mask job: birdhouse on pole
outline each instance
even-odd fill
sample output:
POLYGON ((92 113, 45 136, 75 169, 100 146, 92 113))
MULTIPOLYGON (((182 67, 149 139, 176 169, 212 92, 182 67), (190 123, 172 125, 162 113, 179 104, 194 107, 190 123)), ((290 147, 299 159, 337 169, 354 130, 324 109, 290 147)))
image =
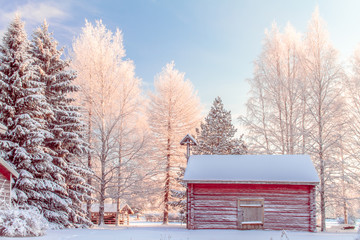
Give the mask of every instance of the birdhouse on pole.
POLYGON ((187 147, 187 156, 186 154, 187 160, 188 160, 190 156, 190 146, 194 146, 198 145, 196 140, 189 134, 187 134, 182 140, 180 143, 180 145, 186 145, 187 147))

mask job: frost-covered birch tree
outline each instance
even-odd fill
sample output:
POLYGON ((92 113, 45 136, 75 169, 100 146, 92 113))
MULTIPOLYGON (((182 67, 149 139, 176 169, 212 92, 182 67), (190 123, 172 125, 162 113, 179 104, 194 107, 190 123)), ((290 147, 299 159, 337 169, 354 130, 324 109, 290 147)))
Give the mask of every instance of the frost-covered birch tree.
MULTIPOLYGON (((320 177, 319 196, 320 209, 322 222, 320 230, 325 231, 325 217, 326 207, 332 205, 338 201, 338 191, 341 180, 340 174, 337 170, 341 168, 341 161, 347 156, 340 154, 348 144, 339 140, 348 141, 345 137, 347 130, 345 124, 349 121, 344 107, 345 101, 342 93, 346 78, 342 66, 338 61, 337 52, 331 44, 324 23, 316 9, 309 23, 308 30, 303 39, 289 24, 282 34, 274 24, 272 30, 266 33, 263 50, 259 58, 255 61, 254 76, 250 81, 251 91, 251 96, 247 104, 247 116, 240 119, 248 131, 250 149, 256 153, 279 154, 307 154, 311 155, 320 177)), ((347 160, 346 163, 345 169, 349 166, 347 160)))
POLYGON ((292 154, 301 152, 305 152, 306 146, 305 136, 306 134, 306 116, 305 111, 306 98, 305 89, 306 83, 303 78, 301 62, 300 62, 302 54, 300 34, 296 32, 289 23, 286 27, 284 33, 280 32, 275 22, 270 31, 265 31, 265 38, 262 53, 255 62, 254 71, 254 77, 249 80, 251 89, 251 96, 247 103, 247 116, 239 118, 248 131, 247 135, 250 139, 250 149, 258 153, 276 154, 292 154))
MULTIPOLYGON (((86 110, 87 121, 89 125, 88 132, 88 138, 93 154, 88 156, 88 164, 96 173, 95 183, 91 183, 97 186, 100 206, 100 219, 99 224, 103 224, 105 198, 113 196, 120 206, 120 198, 126 189, 130 189, 139 179, 141 174, 135 175, 134 166, 144 166, 144 171, 152 164, 145 164, 146 158, 147 137, 146 126, 140 121, 141 115, 142 100, 140 88, 141 80, 135 77, 133 61, 125 60, 125 50, 123 44, 123 38, 119 29, 114 34, 100 21, 96 21, 95 26, 87 21, 81 34, 73 44, 74 57, 73 62, 74 69, 78 71, 78 83, 81 88, 78 98, 83 104, 86 110)), ((145 175, 149 175, 148 171, 145 175)))
POLYGON ((224 106, 220 97, 216 97, 214 101, 204 123, 202 122, 199 128, 196 129, 198 145, 194 147, 193 154, 206 154, 210 155, 215 154, 223 155, 232 154, 246 154, 247 148, 242 140, 242 136, 239 138, 235 138, 235 134, 237 130, 232 123, 231 115, 230 111, 225 110, 224 106))
POLYGON ((337 191, 335 191, 336 197, 336 204, 338 207, 337 214, 343 216, 345 225, 349 223, 349 217, 357 214, 355 209, 359 209, 358 201, 360 194, 359 184, 360 184, 358 177, 360 173, 360 153, 359 149, 360 143, 360 106, 359 102, 360 96, 360 48, 358 47, 354 52, 351 60, 352 66, 352 70, 346 79, 343 97, 346 103, 346 114, 337 118, 343 118, 346 123, 341 129, 340 140, 337 145, 339 150, 338 149, 339 161, 336 170, 338 186, 337 191))
POLYGON ((155 91, 149 95, 150 101, 148 111, 150 127, 154 135, 157 160, 163 165, 161 169, 162 173, 161 178, 164 183, 164 193, 163 197, 164 211, 163 224, 168 224, 168 218, 170 197, 170 189, 178 188, 177 183, 174 178, 178 177, 176 172, 180 171, 180 167, 184 167, 186 160, 184 153, 179 144, 182 138, 188 133, 192 133, 198 125, 200 121, 200 113, 201 111, 199 99, 190 81, 184 79, 184 74, 174 68, 174 62, 171 62, 162 69, 162 72, 155 77, 155 91))
POLYGON ((85 106, 88 124, 92 127, 88 131, 89 144, 93 151, 93 155, 88 158, 88 166, 94 169, 96 173, 96 183, 90 183, 97 186, 99 198, 99 216, 100 214, 99 224, 103 224, 104 212, 104 203, 106 196, 106 191, 114 170, 113 162, 114 158, 112 150, 115 146, 113 137, 115 130, 115 126, 118 124, 119 118, 117 111, 113 111, 115 98, 114 98, 117 81, 116 74, 118 70, 119 61, 126 55, 122 43, 122 37, 119 30, 114 34, 105 27, 101 21, 97 21, 95 26, 86 21, 85 27, 82 29, 82 33, 73 44, 74 57, 73 64, 74 69, 78 71, 78 83, 82 89, 78 98, 85 106), (94 162, 92 157, 95 157, 94 162))
MULTIPOLYGON (((117 105, 119 113, 121 117, 114 136, 116 140, 115 146, 116 168, 113 179, 109 184, 109 196, 116 200, 117 208, 120 210, 121 199, 130 200, 141 195, 145 203, 149 194, 152 195, 152 190, 156 190, 153 185, 154 181, 149 178, 157 173, 157 165, 150 162, 152 151, 152 147, 150 139, 150 131, 146 120, 145 105, 146 102, 142 95, 140 87, 140 80, 135 77, 135 71, 133 61, 124 61, 119 72, 120 85, 118 89, 119 93, 117 105)), ((118 211, 116 215, 117 225, 120 216, 118 211)))
POLYGON ((87 175, 90 174, 90 170, 81 165, 81 159, 88 151, 84 138, 85 125, 80 118, 79 107, 74 105, 74 100, 69 95, 79 90, 73 83, 76 77, 75 71, 69 69, 69 61, 62 60, 63 49, 57 49, 57 42, 53 39, 52 34, 48 30, 48 25, 45 20, 43 25, 35 30, 33 35, 31 52, 35 60, 34 64, 37 66, 40 72, 40 80, 45 86, 45 94, 46 100, 54 114, 53 118, 49 119, 47 126, 53 137, 45 139, 45 144, 51 150, 50 154, 55 165, 62 170, 61 174, 55 175, 54 177, 57 183, 66 189, 66 194, 62 195, 64 205, 63 208, 67 209, 67 215, 69 216, 70 226, 92 225, 82 209, 82 202, 86 200, 91 189, 86 182, 87 175))
POLYGON ((309 135, 312 147, 310 151, 312 155, 319 173, 320 181, 319 193, 320 197, 321 227, 321 232, 326 230, 325 222, 326 216, 326 203, 330 190, 330 184, 332 171, 335 164, 338 159, 334 158, 333 150, 340 139, 339 134, 345 122, 338 117, 345 114, 341 95, 343 87, 344 76, 341 64, 339 64, 337 52, 330 42, 324 21, 319 16, 318 8, 313 14, 308 26, 308 31, 304 41, 305 43, 305 51, 303 63, 308 85, 307 91, 308 95, 307 108, 309 113, 311 133, 309 135))

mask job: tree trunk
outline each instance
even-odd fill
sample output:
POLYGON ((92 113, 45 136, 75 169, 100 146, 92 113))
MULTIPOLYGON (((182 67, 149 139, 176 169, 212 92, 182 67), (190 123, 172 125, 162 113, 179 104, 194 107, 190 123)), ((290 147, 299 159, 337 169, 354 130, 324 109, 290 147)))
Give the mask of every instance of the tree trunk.
POLYGON ((103 225, 104 223, 104 211, 105 193, 105 160, 103 156, 101 159, 101 176, 100 189, 100 193, 99 210, 99 221, 98 225, 103 225))
POLYGON ((302 119, 301 123, 302 135, 302 141, 301 154, 305 154, 306 152, 306 136, 307 138, 306 129, 306 123, 305 125, 306 117, 306 97, 304 91, 306 90, 302 89, 303 93, 302 94, 302 119))
POLYGON ((163 224, 168 224, 168 220, 169 204, 169 200, 170 182, 170 138, 168 138, 167 153, 167 159, 166 174, 165 185, 164 204, 164 209, 163 224))
POLYGON ((121 145, 122 144, 120 140, 119 153, 119 161, 117 169, 117 187, 116 204, 117 204, 116 209, 117 209, 116 214, 116 226, 119 226, 120 216, 120 197, 121 185, 120 187, 121 181, 121 166, 122 162, 121 145))
POLYGON ((102 193, 104 188, 103 185, 105 184, 101 184, 101 191, 100 195, 99 208, 99 219, 98 224, 99 226, 104 224, 104 205, 105 199, 103 193, 102 193))
POLYGON ((104 223, 104 208, 106 184, 105 182, 106 172, 105 174, 106 168, 105 170, 106 165, 105 148, 105 140, 103 139, 102 147, 101 166, 101 172, 100 193, 99 212, 99 225, 103 225, 104 223))
POLYGON ((120 206, 120 199, 121 198, 117 197, 116 202, 116 210, 117 208, 116 217, 116 221, 115 225, 118 226, 119 226, 120 216, 120 209, 121 211, 120 206))
POLYGON ((343 206, 344 220, 344 224, 348 224, 348 220, 347 205, 346 189, 345 174, 345 164, 344 160, 343 151, 342 138, 340 142, 342 143, 340 144, 341 150, 340 148, 341 158, 341 171, 342 177, 341 175, 342 187, 342 192, 343 206))
MULTIPOLYGON (((92 133, 92 123, 91 119, 92 115, 91 107, 89 108, 88 119, 88 142, 89 146, 88 159, 88 167, 91 171, 92 167, 92 160, 91 151, 92 133)), ((87 210, 88 218, 91 219, 91 200, 88 200, 87 203, 87 210)), ((87 180, 87 182, 91 187, 92 185, 92 176, 89 176, 87 180)), ((88 193, 88 194, 91 199, 91 192, 88 193)))
POLYGON ((344 224, 348 224, 348 220, 347 205, 345 197, 343 203, 344 218, 344 224))
POLYGON ((326 216, 325 215, 325 185, 324 168, 324 161, 322 158, 322 154, 320 154, 320 192, 320 201, 321 219, 321 232, 326 231, 326 227, 325 220, 326 216))
POLYGON ((325 163, 323 157, 323 151, 322 132, 322 120, 320 112, 321 108, 319 108, 319 134, 319 150, 320 170, 320 200, 321 220, 321 232, 326 231, 326 226, 325 219, 326 221, 325 210, 325 163))

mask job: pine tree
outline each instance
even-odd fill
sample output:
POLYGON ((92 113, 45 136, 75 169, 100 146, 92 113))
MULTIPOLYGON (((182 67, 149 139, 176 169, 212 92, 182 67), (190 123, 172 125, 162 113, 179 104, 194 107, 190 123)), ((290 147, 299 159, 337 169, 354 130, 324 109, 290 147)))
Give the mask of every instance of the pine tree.
POLYGON ((205 123, 201 123, 200 130, 196 128, 198 144, 194 149, 194 154, 205 154, 209 155, 216 154, 222 155, 233 154, 246 154, 247 148, 242 139, 242 137, 238 138, 233 138, 237 130, 235 128, 232 124, 231 119, 231 112, 225 110, 222 101, 220 97, 217 97, 214 101, 210 111, 208 115, 205 119, 205 123))
POLYGON ((80 120, 79 107, 71 105, 75 100, 67 95, 77 92, 79 88, 72 84, 76 76, 74 71, 68 70, 69 62, 61 59, 63 49, 57 50, 58 43, 53 39, 52 34, 48 32, 48 25, 45 20, 43 25, 34 31, 32 42, 32 53, 35 59, 35 63, 40 69, 40 80, 45 86, 45 96, 55 116, 48 123, 49 130, 52 134, 52 138, 46 139, 46 145, 50 148, 54 164, 63 170, 62 174, 55 176, 56 182, 66 189, 66 194, 62 195, 64 205, 59 208, 66 208, 69 217, 67 225, 71 226, 92 225, 85 213, 81 208, 82 202, 88 199, 88 194, 91 190, 85 179, 90 172, 87 168, 80 165, 79 158, 88 152, 87 146, 83 139, 84 124, 80 120))
POLYGON ((0 47, 0 87, 0 113, 1 119, 9 130, 2 136, 1 146, 5 153, 5 159, 14 165, 19 173, 19 177, 15 182, 13 198, 14 202, 23 208, 30 207, 38 208, 43 215, 51 222, 57 223, 60 226, 67 224, 67 200, 62 197, 67 194, 64 186, 57 183, 56 178, 58 176, 64 174, 62 169, 52 163, 53 160, 50 154, 51 150, 45 144, 46 139, 53 138, 53 135, 47 129, 47 121, 53 118, 53 113, 45 99, 44 94, 44 84, 39 81, 39 74, 38 70, 34 64, 34 59, 30 53, 30 45, 24 28, 24 24, 18 15, 11 24, 4 36, 2 44, 0 47))

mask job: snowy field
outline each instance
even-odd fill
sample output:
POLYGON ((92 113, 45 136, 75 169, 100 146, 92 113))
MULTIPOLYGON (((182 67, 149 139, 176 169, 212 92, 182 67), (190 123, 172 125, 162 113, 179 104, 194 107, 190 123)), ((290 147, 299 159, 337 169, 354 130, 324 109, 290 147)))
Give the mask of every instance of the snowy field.
MULTIPOLYGON (((187 230, 184 224, 169 224, 168 226, 164 226, 160 223, 149 223, 140 222, 127 226, 118 227, 112 226, 97 227, 90 229, 77 229, 55 230, 48 230, 46 235, 41 237, 33 237, 28 239, 34 240, 239 240, 237 239, 246 240, 308 240, 354 240, 357 234, 355 230, 342 230, 337 226, 329 226, 329 232, 325 233, 315 233, 288 231, 286 232, 287 236, 281 237, 282 231, 248 230, 249 231, 227 230, 187 230)), ((22 239, 26 239, 28 238, 0 238, 1 240, 22 239)))

